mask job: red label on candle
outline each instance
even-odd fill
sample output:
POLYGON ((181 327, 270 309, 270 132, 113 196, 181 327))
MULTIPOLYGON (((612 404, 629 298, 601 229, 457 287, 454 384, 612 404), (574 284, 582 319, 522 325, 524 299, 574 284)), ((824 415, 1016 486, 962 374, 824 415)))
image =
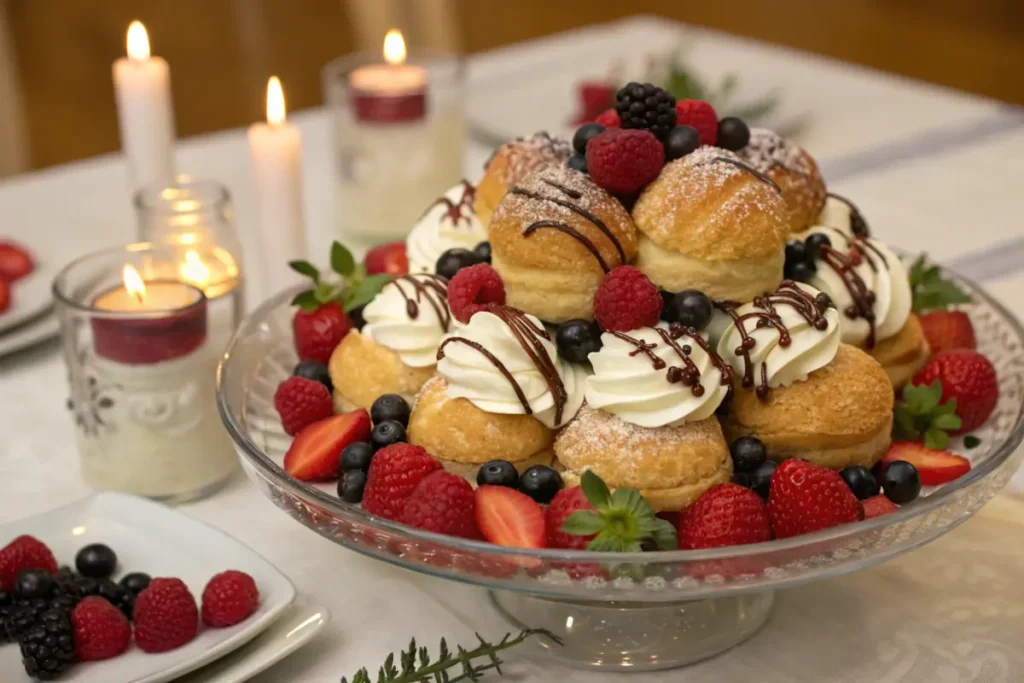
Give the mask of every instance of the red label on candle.
POLYGON ((356 91, 352 91, 351 98, 352 108, 358 121, 369 123, 400 123, 416 121, 426 117, 426 95, 423 91, 406 94, 392 96, 356 91))
POLYGON ((202 295, 195 303, 178 310, 165 312, 155 311, 151 314, 141 313, 134 314, 110 312, 111 317, 104 317, 103 312, 96 312, 91 319, 94 346, 97 356, 119 363, 131 365, 142 365, 159 363, 188 355, 203 345, 207 336, 207 299, 202 295))

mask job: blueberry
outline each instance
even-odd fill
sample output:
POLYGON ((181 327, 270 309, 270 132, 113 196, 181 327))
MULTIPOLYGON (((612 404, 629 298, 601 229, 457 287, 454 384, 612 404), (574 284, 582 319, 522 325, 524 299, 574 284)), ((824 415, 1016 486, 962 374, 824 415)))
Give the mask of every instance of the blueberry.
POLYGON ((810 263, 800 262, 791 266, 787 263, 785 267, 785 275, 787 278, 802 282, 810 282, 816 274, 816 267, 810 263))
POLYGON ((136 596, 148 587, 149 583, 151 582, 151 578, 148 574, 140 572, 134 572, 123 576, 119 582, 120 586, 136 596))
POLYGON ((667 309, 664 313, 664 317, 670 322, 677 323, 700 330, 710 321, 713 312, 711 300, 704 294, 697 290, 685 290, 675 294, 670 300, 667 309))
POLYGON ((76 556, 75 563, 77 571, 84 576, 98 579, 107 578, 113 574, 117 564, 117 557, 114 551, 106 545, 100 544, 90 544, 80 550, 76 556))
POLYGON ((449 280, 461 269, 478 263, 479 262, 475 254, 470 250, 459 248, 455 248, 444 251, 435 264, 435 270, 436 274, 449 280))
POLYGON ((716 146, 731 151, 738 151, 746 147, 750 139, 750 131, 748 126, 742 119, 735 117, 725 117, 719 120, 716 146))
POLYGON ((488 462, 481 466, 477 474, 476 480, 478 485, 490 485, 503 486, 515 489, 519 489, 519 474, 515 467, 507 461, 495 459, 488 462))
POLYGON ((293 375, 319 382, 325 386, 329 392, 333 392, 333 383, 327 367, 318 361, 314 360, 303 360, 298 363, 293 371, 293 375))
POLYGON ((767 500, 769 496, 770 484, 772 476, 778 465, 773 461, 769 460, 764 462, 754 470, 752 477, 752 484, 751 488, 764 499, 767 500))
POLYGON ((815 260, 820 258, 821 250, 821 246, 831 246, 831 240, 825 233, 814 233, 806 238, 805 243, 808 256, 808 260, 815 260))
POLYGON ((598 352, 602 347, 601 330, 597 323, 580 319, 576 319, 560 324, 555 335, 559 354, 569 362, 582 363, 587 362, 589 353, 598 352))
POLYGON ((385 420, 375 425, 371 435, 371 443, 376 450, 391 445, 406 441, 406 436, 405 427, 399 422, 392 420, 385 420))
POLYGON ((359 306, 348 311, 348 315, 353 324, 354 328, 361 331, 366 323, 363 313, 365 308, 365 303, 363 306, 359 306))
POLYGON ((840 475, 854 494, 860 500, 865 500, 879 494, 880 488, 878 483, 875 478, 869 470, 862 466, 850 466, 843 469, 840 473, 840 475))
POLYGON ((734 470, 738 472, 752 473, 767 460, 766 448, 760 440, 753 436, 741 436, 733 441, 730 446, 730 452, 733 462, 734 470))
POLYGON ((344 472, 339 480, 337 492, 339 497, 345 502, 350 503, 359 503, 362 499, 367 477, 366 473, 361 470, 352 470, 344 472))
POLYGON ((478 244, 474 247, 473 252, 479 262, 491 264, 492 260, 492 256, 491 245, 487 240, 478 244))
POLYGON ((732 483, 736 484, 745 488, 752 488, 754 483, 754 477, 753 473, 747 472, 739 472, 737 471, 733 473, 732 479, 732 483))
POLYGON ((584 174, 588 173, 588 164, 585 156, 581 154, 575 154, 570 157, 566 163, 569 168, 584 174))
POLYGON ((563 481, 559 473, 551 467, 542 465, 537 465, 527 469, 522 475, 520 482, 520 489, 537 502, 543 504, 549 503, 563 486, 563 481))
POLYGON ((14 589, 15 596, 19 598, 46 598, 50 596, 53 591, 54 586, 54 582, 50 573, 43 569, 29 569, 21 572, 16 579, 14 589))
POLYGON ((374 449, 372 445, 366 442, 356 442, 347 446, 342 450, 340 460, 340 471, 345 472, 355 470, 368 471, 374 453, 374 449))
POLYGON ((787 242, 785 249, 785 265, 792 266, 798 263, 806 263, 808 254, 806 246, 804 242, 795 240, 787 242))
POLYGON ((664 143, 666 160, 668 161, 680 158, 691 153, 700 147, 700 138, 699 133, 696 128, 688 125, 676 125, 668 134, 664 143))
POLYGON ((399 394, 386 394, 378 397, 373 403, 370 410, 371 417, 373 424, 378 424, 385 421, 392 420, 400 423, 405 427, 408 423, 410 412, 410 406, 399 394))
POLYGON ((919 474, 915 466, 908 462, 902 461, 893 461, 885 467, 882 476, 882 488, 885 495, 894 503, 901 505, 911 502, 918 497, 921 487, 921 482, 919 474))
POLYGON ((572 140, 572 144, 575 151, 581 155, 585 154, 587 144, 592 138, 606 130, 604 126, 598 123, 593 122, 582 125, 578 128, 575 133, 572 140))

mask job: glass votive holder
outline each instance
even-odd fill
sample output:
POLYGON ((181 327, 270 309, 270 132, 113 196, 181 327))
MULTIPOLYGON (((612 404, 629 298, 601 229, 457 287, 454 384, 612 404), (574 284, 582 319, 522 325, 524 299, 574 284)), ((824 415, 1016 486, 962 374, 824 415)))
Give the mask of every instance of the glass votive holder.
POLYGON ((455 55, 439 51, 413 51, 400 63, 386 64, 379 53, 354 53, 328 63, 322 70, 324 97, 332 120, 335 187, 336 237, 366 245, 403 239, 426 208, 461 178, 465 129, 464 63, 455 55))
POLYGON ((69 381, 68 408, 74 419, 83 477, 93 489, 127 492, 173 503, 204 497, 218 488, 235 472, 238 463, 215 406, 215 374, 224 346, 212 337, 218 328, 217 318, 231 314, 230 308, 215 309, 202 288, 179 277, 181 254, 176 248, 149 243, 137 243, 93 252, 70 263, 56 277, 53 287, 69 381))

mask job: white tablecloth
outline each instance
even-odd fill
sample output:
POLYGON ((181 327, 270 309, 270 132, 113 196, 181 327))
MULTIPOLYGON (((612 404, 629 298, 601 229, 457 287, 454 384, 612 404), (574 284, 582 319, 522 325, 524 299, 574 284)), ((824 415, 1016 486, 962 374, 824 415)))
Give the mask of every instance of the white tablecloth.
MULTIPOLYGON (((805 141, 835 179, 832 188, 857 200, 879 235, 907 249, 925 246, 939 259, 959 262, 1022 316, 1020 294, 1024 281, 1020 189, 1024 186, 1024 116, 983 99, 706 31, 694 31, 693 61, 712 73, 741 72, 745 82, 773 83, 785 91, 788 109, 812 116, 805 141)), ((748 643, 719 658, 681 672, 636 675, 635 680, 740 681, 850 683, 960 681, 1019 683, 1024 677, 1021 652, 1024 599, 1018 589, 1024 563, 1019 544, 993 542, 1020 530, 998 514, 986 513, 944 541, 881 567, 787 592, 767 628, 748 643), (960 556, 984 560, 969 565, 960 556), (1016 582, 1003 572, 1016 569, 1016 582)), ((284 516, 240 477, 228 489, 185 510, 234 535, 276 563, 304 591, 328 605, 335 619, 319 639, 255 681, 334 681, 363 665, 372 667, 414 635, 423 642, 469 640, 474 629, 492 636, 505 632, 479 590, 396 569, 334 546, 284 516)), ((89 494, 79 477, 72 424, 65 410, 65 373, 55 342, 0 362, 0 523, 45 510, 89 494)), ((62 263, 88 250, 131 239, 134 234, 121 159, 111 156, 51 169, 0 184, 0 233, 27 242, 47 259, 62 263)), ((576 75, 600 72, 616 50, 632 54, 635 44, 654 45, 677 39, 680 26, 641 18, 554 37, 481 55, 471 60, 471 111, 487 113, 488 87, 521 92, 523 132, 542 126, 530 93, 548 90, 570 105, 566 89, 576 75)), ((257 263, 251 181, 243 131, 232 131, 188 140, 179 146, 179 168, 192 174, 224 180, 233 192, 247 262, 257 263)), ((326 114, 312 110, 295 116, 304 134, 306 208, 311 253, 321 254, 332 236, 331 164, 326 114)), ((543 667, 516 658, 513 670, 529 681, 617 680, 543 667)), ((475 145, 467 153, 467 175, 474 178, 489 150, 475 145)))

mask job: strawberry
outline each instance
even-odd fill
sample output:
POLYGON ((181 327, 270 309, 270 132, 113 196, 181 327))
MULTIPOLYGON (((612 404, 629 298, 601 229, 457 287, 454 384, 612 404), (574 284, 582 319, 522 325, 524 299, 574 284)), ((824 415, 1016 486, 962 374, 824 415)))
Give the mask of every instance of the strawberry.
POLYGON ((432 472, 422 479, 405 502, 399 521, 410 526, 438 533, 465 538, 476 539, 480 538, 475 519, 475 500, 473 488, 464 478, 442 470, 432 472))
POLYGON ((763 542, 771 540, 771 526, 766 508, 760 497, 753 490, 731 483, 724 483, 711 487, 700 496, 697 501, 683 512, 680 518, 679 549, 703 549, 763 542))
POLYGON ((593 506, 589 502, 580 486, 560 490, 551 501, 545 514, 546 535, 548 547, 580 550, 585 549, 596 534, 584 536, 572 535, 561 530, 565 522, 577 510, 594 510, 593 506))
POLYGON ((775 538, 786 538, 860 520, 862 513, 860 503, 838 473, 798 459, 792 459, 784 462, 776 469, 772 477, 769 490, 768 512, 775 538))
POLYGON ((350 412, 332 416, 311 424, 298 433, 285 455, 283 462, 284 469, 292 476, 303 481, 316 481, 336 479, 338 476, 341 451, 350 444, 369 440, 371 429, 371 421, 368 413, 364 408, 350 412))
POLYGON ((10 287, 8 283, 0 279, 0 313, 5 312, 10 307, 11 299, 10 287))
POLYGON ((80 661, 96 661, 108 659, 118 656, 126 650, 130 643, 132 632, 131 626, 123 613, 104 598, 93 596, 82 599, 74 609, 71 616, 71 620, 74 630, 74 642, 76 654, 80 661))
POLYGON ((259 591, 253 578, 246 573, 235 570, 229 570, 213 576, 205 587, 202 596, 202 607, 201 614, 203 623, 207 626, 215 628, 229 627, 240 623, 257 611, 259 604, 259 591))
POLYGON ((621 127, 621 120, 617 111, 613 107, 602 112, 595 118, 595 122, 605 126, 605 128, 617 128, 621 127))
POLYGON ((958 348, 974 349, 976 344, 973 326, 967 314, 961 311, 946 311, 940 310, 921 315, 919 319, 926 339, 933 354, 949 349, 958 348))
POLYGON ((326 365, 329 361, 332 353, 344 337, 353 328, 353 323, 340 305, 332 301, 316 307, 313 311, 298 310, 294 315, 292 325, 296 350, 301 360, 314 360, 326 365))
POLYGON ((286 433, 293 436, 312 423, 329 417, 333 414, 333 402, 331 394, 323 384, 297 375, 286 380, 279 385, 274 396, 274 405, 281 418, 283 427, 286 433))
POLYGON ((914 465, 917 470, 923 485, 938 485, 950 482, 969 472, 971 468, 970 461, 959 455, 943 450, 937 450, 929 448, 919 443, 903 441, 893 443, 882 460, 883 467, 894 461, 904 461, 914 465))
POLYGON ((524 493, 508 487, 492 485, 485 485, 477 488, 475 495, 475 513, 477 526, 485 539, 494 544, 507 547, 526 548, 545 548, 545 527, 544 512, 540 505, 524 493))
POLYGON ((10 592, 14 590, 15 581, 20 573, 29 569, 43 569, 52 574, 56 572, 58 567, 53 554, 47 546, 32 536, 22 535, 12 541, 0 551, 0 591, 10 592))
POLYGON ((395 276, 406 275, 409 271, 409 267, 405 242, 395 242, 377 246, 367 251, 364 260, 365 270, 368 275, 379 274, 385 274, 395 276))
POLYGON ((135 600, 133 614, 136 642, 143 651, 149 653, 157 653, 172 650, 182 646, 193 640, 197 634, 199 622, 199 612, 194 598, 184 583, 178 578, 154 578, 135 600))
POLYGON ((0 245, 0 280, 9 283, 13 282, 29 274, 34 270, 35 266, 31 256, 23 247, 7 240, 1 240, 0 245))
POLYGON ((914 385, 931 384, 937 379, 941 382, 943 402, 956 400, 956 413, 963 423, 955 433, 971 432, 981 426, 994 410, 999 396, 998 381, 994 367, 986 357, 970 349, 953 349, 936 353, 913 379, 914 385))
POLYGON ((423 479, 429 474, 441 469, 441 464, 422 447, 404 443, 397 443, 383 448, 376 453, 371 461, 363 494, 362 504, 365 510, 373 514, 393 520, 398 520, 402 514, 406 502, 423 479))
POLYGON ((863 518, 868 519, 880 516, 894 512, 899 509, 896 505, 883 494, 880 494, 861 501, 861 505, 863 510, 863 518))
POLYGON ((574 117, 573 121, 578 124, 582 124, 592 121, 607 108, 615 106, 615 86, 605 81, 581 81, 577 86, 577 95, 580 105, 580 112, 574 117))

